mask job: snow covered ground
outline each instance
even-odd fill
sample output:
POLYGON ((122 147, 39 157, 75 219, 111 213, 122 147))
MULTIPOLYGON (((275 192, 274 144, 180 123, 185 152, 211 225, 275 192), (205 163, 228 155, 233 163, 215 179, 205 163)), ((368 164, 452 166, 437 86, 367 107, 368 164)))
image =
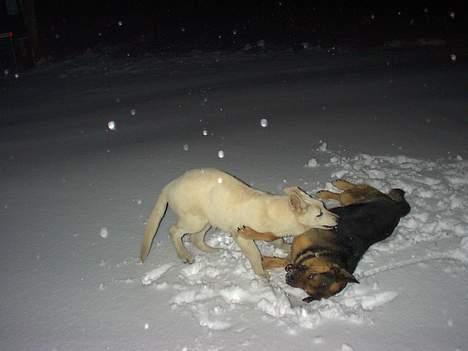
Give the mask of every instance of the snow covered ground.
MULTIPOLYGON (((196 53, 183 57, 107 58, 90 53, 64 62, 44 66, 16 78, 10 74, 0 81, 0 224, 0 350, 306 350, 468 350, 468 212, 468 114, 466 52, 433 51, 414 51, 336 52, 306 51, 298 54, 282 51, 262 53, 196 53), (187 243, 195 258, 194 265, 183 265, 176 256, 166 234, 175 217, 168 211, 145 265, 137 259, 147 217, 162 186, 189 168, 220 167, 260 189, 279 193, 284 186, 298 185, 310 192, 331 187, 330 180, 340 177, 369 183, 385 191, 394 186, 405 189, 412 209, 391 238, 372 247, 356 269, 361 285, 351 285, 330 300, 301 304, 302 291, 286 286, 283 271, 273 272, 269 281, 256 277, 229 235, 211 230, 207 240, 222 250, 212 254, 203 254, 187 243)), ((272 247, 259 242, 262 251, 272 253, 272 247)))

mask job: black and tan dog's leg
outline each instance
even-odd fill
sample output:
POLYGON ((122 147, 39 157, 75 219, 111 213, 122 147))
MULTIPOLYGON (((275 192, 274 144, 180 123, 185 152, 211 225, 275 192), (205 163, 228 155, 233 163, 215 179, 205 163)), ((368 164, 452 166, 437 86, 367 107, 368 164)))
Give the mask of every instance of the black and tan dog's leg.
POLYGON ((238 228, 237 232, 239 236, 245 239, 254 240, 270 241, 274 241, 279 239, 281 238, 274 235, 274 234, 269 232, 263 233, 258 232, 249 227, 244 226, 239 228, 238 228))
POLYGON ((341 179, 339 179, 335 181, 334 180, 333 185, 339 189, 344 190, 340 195, 340 203, 345 206, 352 204, 361 203, 373 200, 387 196, 375 188, 367 184, 354 184, 348 181, 341 179))
POLYGON ((275 257, 269 256, 264 256, 263 255, 262 260, 263 269, 268 270, 276 268, 283 268, 287 266, 289 262, 286 258, 275 257))
POLYGON ((333 186, 334 186, 338 189, 343 190, 343 191, 352 189, 356 187, 357 187, 357 185, 343 179, 339 179, 332 181, 333 186))
POLYGON ((337 188, 344 192, 339 193, 335 193, 327 190, 319 191, 317 194, 318 197, 323 200, 334 200, 339 202, 341 206, 347 206, 356 203, 360 203, 365 201, 372 196, 376 197, 374 195, 375 190, 367 185, 361 184, 354 184, 350 182, 343 179, 337 179, 331 183, 337 188))
POLYGON ((321 190, 316 193, 317 197, 318 197, 322 200, 334 200, 340 202, 340 195, 339 193, 335 193, 327 190, 321 190))

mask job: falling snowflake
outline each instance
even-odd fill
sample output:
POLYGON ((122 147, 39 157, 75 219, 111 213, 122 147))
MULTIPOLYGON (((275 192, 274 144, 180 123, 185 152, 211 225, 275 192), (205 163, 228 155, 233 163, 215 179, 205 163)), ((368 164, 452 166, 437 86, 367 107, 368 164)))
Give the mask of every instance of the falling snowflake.
POLYGON ((268 125, 268 120, 266 118, 262 118, 260 121, 260 123, 261 127, 266 128, 268 125))
POLYGON ((102 227, 99 234, 103 239, 104 237, 104 239, 108 237, 108 231, 107 227, 102 227))
POLYGON ((116 131, 116 126, 115 121, 109 121, 107 125, 109 129, 114 131, 115 129, 116 131))
POLYGON ((223 150, 219 150, 218 153, 218 157, 222 159, 223 157, 224 159, 224 151, 223 150))

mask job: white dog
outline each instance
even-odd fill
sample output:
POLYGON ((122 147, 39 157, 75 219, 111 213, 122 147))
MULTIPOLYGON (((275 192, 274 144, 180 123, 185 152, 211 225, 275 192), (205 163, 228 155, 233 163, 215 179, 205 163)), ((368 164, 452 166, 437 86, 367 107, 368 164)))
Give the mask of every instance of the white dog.
POLYGON ((203 242, 205 234, 212 226, 231 234, 250 262, 255 273, 259 275, 265 275, 262 265, 260 252, 253 241, 245 239, 237 235, 238 227, 247 226, 259 232, 270 232, 280 237, 288 235, 298 235, 311 228, 327 228, 335 226, 337 222, 336 216, 325 208, 322 202, 312 198, 297 187, 291 187, 284 189, 285 195, 273 195, 254 189, 232 176, 219 170, 213 169, 195 169, 187 172, 164 187, 148 220, 140 255, 142 262, 149 253, 153 239, 168 205, 174 211, 178 218, 177 224, 171 226, 169 231, 178 256, 187 263, 192 263, 192 257, 183 244, 182 237, 186 234, 191 234, 192 241, 197 248, 208 253, 216 249, 203 242))

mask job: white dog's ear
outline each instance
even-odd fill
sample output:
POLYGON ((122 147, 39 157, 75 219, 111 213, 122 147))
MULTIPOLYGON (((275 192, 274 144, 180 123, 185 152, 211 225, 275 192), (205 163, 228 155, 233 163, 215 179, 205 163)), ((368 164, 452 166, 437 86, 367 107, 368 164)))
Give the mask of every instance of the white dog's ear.
POLYGON ((289 197, 289 204, 291 208, 294 212, 301 213, 305 213, 308 206, 308 205, 304 200, 304 196, 308 196, 307 194, 303 192, 300 188, 296 187, 288 187, 283 190, 289 197))
POLYGON ((291 187, 287 187, 283 189, 283 192, 287 194, 288 195, 290 195, 294 194, 304 199, 305 200, 310 199, 311 197, 310 195, 297 186, 293 186, 291 187))
POLYGON ((288 195, 291 195, 296 194, 297 196, 301 196, 306 195, 307 197, 307 194, 297 186, 293 186, 289 187, 283 188, 283 192, 288 195))

